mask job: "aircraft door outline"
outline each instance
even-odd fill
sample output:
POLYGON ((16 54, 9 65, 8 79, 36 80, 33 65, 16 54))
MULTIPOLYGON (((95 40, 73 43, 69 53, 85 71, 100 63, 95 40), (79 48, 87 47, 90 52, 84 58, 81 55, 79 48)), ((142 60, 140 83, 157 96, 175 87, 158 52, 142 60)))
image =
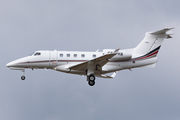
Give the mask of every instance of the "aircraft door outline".
POLYGON ((58 61, 57 56, 57 51, 55 50, 53 51, 49 51, 49 65, 52 66, 57 66, 58 62, 57 59, 58 61))

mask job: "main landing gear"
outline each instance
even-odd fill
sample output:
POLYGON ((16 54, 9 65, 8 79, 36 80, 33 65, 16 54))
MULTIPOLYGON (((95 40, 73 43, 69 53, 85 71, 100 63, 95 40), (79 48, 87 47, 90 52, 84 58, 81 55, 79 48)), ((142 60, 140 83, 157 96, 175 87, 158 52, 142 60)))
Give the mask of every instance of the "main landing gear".
POLYGON ((92 75, 87 76, 88 80, 88 84, 91 86, 94 86, 95 84, 95 76, 91 74, 92 75))

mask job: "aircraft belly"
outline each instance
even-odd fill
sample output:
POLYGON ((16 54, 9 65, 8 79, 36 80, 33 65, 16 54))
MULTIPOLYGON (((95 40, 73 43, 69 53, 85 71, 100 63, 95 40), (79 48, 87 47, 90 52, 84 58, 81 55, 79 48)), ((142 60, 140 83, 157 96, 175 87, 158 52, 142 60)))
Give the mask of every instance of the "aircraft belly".
POLYGON ((121 69, 123 69, 123 68, 120 64, 120 62, 115 62, 117 63, 108 63, 102 67, 102 73, 105 73, 117 71, 121 69))

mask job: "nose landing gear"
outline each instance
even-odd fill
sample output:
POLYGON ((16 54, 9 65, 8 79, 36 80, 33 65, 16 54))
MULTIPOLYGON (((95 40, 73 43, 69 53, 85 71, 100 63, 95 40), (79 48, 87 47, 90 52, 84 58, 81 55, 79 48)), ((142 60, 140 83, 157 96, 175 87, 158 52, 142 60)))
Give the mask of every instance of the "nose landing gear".
POLYGON ((22 70, 23 74, 21 77, 21 80, 25 80, 25 75, 24 77, 25 71, 26 70, 22 70))
POLYGON ((25 80, 25 76, 23 76, 25 75, 21 76, 21 80, 25 80))

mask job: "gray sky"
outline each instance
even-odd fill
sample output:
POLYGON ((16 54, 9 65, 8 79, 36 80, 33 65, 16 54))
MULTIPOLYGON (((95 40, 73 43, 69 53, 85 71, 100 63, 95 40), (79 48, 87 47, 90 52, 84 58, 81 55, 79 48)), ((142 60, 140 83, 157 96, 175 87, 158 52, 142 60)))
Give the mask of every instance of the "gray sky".
POLYGON ((71 1, 69 0, 25 0, 0 0, 0 38, 1 42, 0 47, 1 52, 0 101, 0 120, 7 120, 69 120, 73 119, 84 120, 111 120, 109 119, 118 120, 180 120, 180 76, 179 72, 180 60, 178 53, 180 34, 178 33, 180 24, 180 18, 179 14, 180 8, 180 1, 176 0, 167 1, 157 0, 128 0, 124 1, 116 0, 90 0, 92 1, 78 0, 71 1), (155 68, 151 69, 146 68, 136 69, 132 71, 127 70, 119 72, 115 79, 107 79, 97 78, 95 87, 90 87, 87 82, 85 77, 57 72, 51 70, 47 71, 43 70, 26 70, 26 81, 19 80, 22 74, 20 71, 10 71, 5 65, 11 61, 23 57, 36 50, 55 50, 95 51, 98 49, 102 50, 106 48, 116 48, 120 45, 121 49, 132 48, 136 46, 144 37, 145 33, 149 31, 155 31, 166 27, 175 27, 173 38, 165 41, 158 55, 159 61, 155 68))

